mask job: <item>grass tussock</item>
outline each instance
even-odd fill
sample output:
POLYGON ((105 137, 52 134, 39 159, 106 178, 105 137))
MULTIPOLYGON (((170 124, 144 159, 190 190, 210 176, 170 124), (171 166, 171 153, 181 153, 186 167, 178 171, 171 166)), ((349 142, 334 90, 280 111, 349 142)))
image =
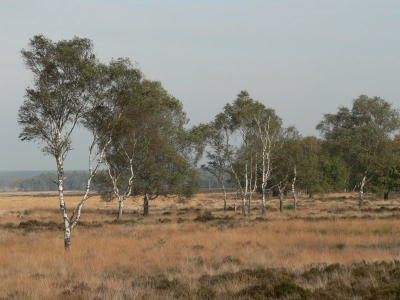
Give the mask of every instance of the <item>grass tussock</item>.
MULTIPOLYGON (((93 196, 85 206, 80 223, 72 232, 72 250, 65 253, 63 246, 61 217, 55 196, 30 198, 26 196, 0 197, 0 299, 400 299, 400 262, 400 213, 396 208, 400 203, 396 200, 386 201, 372 200, 361 210, 357 208, 355 199, 339 196, 334 199, 300 198, 297 211, 287 210, 282 213, 271 209, 261 216, 260 203, 256 198, 252 203, 253 210, 251 216, 242 216, 231 209, 226 212, 221 211, 222 202, 213 194, 204 194, 179 204, 174 199, 162 198, 150 203, 150 217, 141 217, 141 200, 127 201, 123 220, 116 221, 116 203, 106 203, 93 196)), ((67 203, 71 207, 81 199, 72 195, 67 203)), ((269 207, 278 206, 277 198, 269 201, 269 207)), ((233 197, 227 205, 233 205, 233 197)))

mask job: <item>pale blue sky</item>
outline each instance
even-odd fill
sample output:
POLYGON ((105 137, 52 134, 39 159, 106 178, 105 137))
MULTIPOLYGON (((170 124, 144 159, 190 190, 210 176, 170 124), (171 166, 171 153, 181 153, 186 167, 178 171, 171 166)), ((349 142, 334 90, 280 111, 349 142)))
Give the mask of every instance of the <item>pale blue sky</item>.
MULTIPOLYGON (((0 0, 0 27, 1 33, 0 64, 1 134, 3 138, 1 143, 0 170, 47 170, 55 168, 54 158, 42 155, 36 144, 18 141, 17 111, 22 102, 25 88, 30 84, 31 76, 23 65, 20 52, 35 34, 42 34, 55 41, 76 36, 89 38, 94 42, 96 55, 106 63, 112 58, 127 57, 136 62, 149 79, 160 80, 168 91, 182 101, 191 125, 209 121, 242 90, 248 90, 253 98, 276 110, 286 126, 294 124, 302 135, 317 135, 315 127, 325 113, 334 113, 340 105, 351 106, 352 100, 362 94, 381 97, 392 103, 395 108, 400 108, 400 1, 396 0, 287 0, 243 0, 239 1, 181 0, 134 0, 130 1, 84 0, 63 1, 55 0, 0 0)), ((74 136, 74 149, 67 158, 66 169, 87 169, 87 135, 81 131, 74 136)))

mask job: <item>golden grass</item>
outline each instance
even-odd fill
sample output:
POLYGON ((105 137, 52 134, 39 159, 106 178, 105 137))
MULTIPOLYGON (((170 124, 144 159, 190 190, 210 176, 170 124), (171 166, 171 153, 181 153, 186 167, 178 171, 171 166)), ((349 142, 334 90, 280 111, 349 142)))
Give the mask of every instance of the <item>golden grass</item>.
MULTIPOLYGON (((141 217, 141 199, 126 201, 124 219, 133 221, 110 224, 116 217, 117 203, 104 203, 97 197, 90 198, 84 208, 81 220, 87 226, 79 226, 72 231, 72 250, 66 253, 63 248, 63 233, 58 229, 20 229, 17 225, 22 221, 33 219, 46 222, 51 221, 62 222, 56 195, 37 197, 23 194, 0 196, 0 297, 42 299, 63 298, 73 299, 79 295, 90 300, 96 296, 108 299, 139 299, 145 295, 152 299, 159 299, 150 282, 146 287, 147 279, 159 273, 171 281, 177 279, 187 285, 189 289, 195 289, 198 278, 204 275, 214 275, 246 269, 269 268, 283 268, 302 271, 315 264, 332 263, 350 264, 356 262, 392 261, 400 259, 400 213, 395 209, 400 203, 399 199, 388 201, 368 199, 364 210, 358 210, 356 196, 348 194, 344 200, 341 195, 330 195, 331 199, 316 199, 301 198, 298 212, 288 211, 279 214, 277 199, 269 200, 267 215, 261 216, 259 207, 260 199, 254 200, 252 215, 244 217, 231 211, 225 213, 221 210, 223 198, 218 194, 201 194, 185 203, 179 203, 174 199, 159 199, 150 203, 150 217, 141 217), (217 219, 202 223, 193 220, 205 211, 210 211, 217 219), (101 227, 89 226, 95 223, 101 227), (135 282, 141 282, 141 285, 135 286, 135 282)), ((240 281, 219 288, 238 291, 250 283, 240 281)), ((81 198, 70 195, 67 199, 67 205, 71 210, 81 198)), ((233 207, 233 194, 228 205, 233 207)))

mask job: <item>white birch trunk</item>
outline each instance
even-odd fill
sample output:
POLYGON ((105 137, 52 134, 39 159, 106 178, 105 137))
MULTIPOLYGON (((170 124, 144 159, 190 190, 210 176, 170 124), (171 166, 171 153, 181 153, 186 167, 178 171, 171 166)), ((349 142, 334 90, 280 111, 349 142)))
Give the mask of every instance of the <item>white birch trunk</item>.
MULTIPOLYGON (((93 163, 94 159, 92 158, 93 154, 93 151, 96 145, 96 139, 94 139, 90 148, 89 149, 89 177, 87 181, 85 192, 80 203, 77 206, 73 212, 73 213, 70 219, 70 224, 71 230, 76 226, 80 218, 82 209, 86 201, 89 197, 90 188, 91 182, 93 178, 97 173, 103 161, 106 147, 108 146, 111 141, 111 137, 103 147, 98 155, 100 155, 98 159, 97 164, 93 170, 93 163)), ((95 155, 96 159, 97 155, 95 155)))
POLYGON ((359 207, 361 208, 363 204, 363 192, 366 181, 366 176, 365 174, 363 178, 362 178, 359 194, 359 207))
POLYGON ((116 197, 117 197, 119 206, 118 205, 118 209, 117 220, 122 220, 124 201, 131 195, 132 189, 132 185, 134 176, 133 165, 133 155, 130 156, 125 150, 125 155, 129 158, 130 172, 131 173, 126 187, 125 193, 122 196, 118 187, 118 183, 119 173, 118 175, 114 173, 111 166, 107 160, 106 158, 105 163, 108 169, 109 176, 112 182, 113 186, 113 192, 116 197))
POLYGON ((117 220, 122 220, 122 216, 123 212, 124 201, 122 197, 118 196, 118 205, 119 203, 118 209, 117 220))
POLYGON ((252 174, 251 172, 250 183, 250 191, 248 207, 248 215, 252 214, 251 213, 251 208, 252 196, 254 192, 255 194, 257 187, 257 154, 256 156, 255 171, 254 176, 254 180, 252 180, 252 174), (253 186, 251 186, 251 182, 253 181, 253 186))
POLYGON ((239 191, 237 191, 236 194, 234 202, 234 209, 236 215, 237 212, 237 202, 239 191))
POLYGON ((70 250, 71 246, 71 235, 70 220, 69 220, 67 211, 64 199, 63 186, 63 172, 61 171, 58 176, 58 187, 59 197, 60 209, 63 217, 64 227, 64 246, 66 250, 70 250))
POLYGON ((64 244, 65 250, 70 250, 71 246, 71 236, 70 219, 69 221, 66 205, 64 199, 64 190, 63 186, 64 178, 64 158, 66 153, 61 153, 62 145, 61 133, 60 129, 57 133, 57 145, 60 152, 56 155, 57 170, 58 178, 57 182, 59 197, 60 210, 62 214, 63 218, 64 226, 64 244))
POLYGON ((283 211, 283 191, 280 190, 279 193, 279 209, 282 214, 283 211))
POLYGON ((256 119, 257 127, 258 125, 259 136, 262 143, 262 169, 261 167, 262 175, 262 181, 261 185, 262 195, 262 214, 266 214, 266 195, 265 191, 267 186, 268 181, 270 178, 272 170, 271 154, 272 150, 275 146, 276 142, 274 137, 276 136, 270 132, 271 128, 270 127, 270 119, 268 119, 267 123, 263 125, 260 122, 260 120, 256 119))
POLYGON ((227 210, 227 195, 225 187, 223 188, 224 200, 224 212, 228 211, 227 210))
MULTIPOLYGON (((234 175, 235 178, 238 185, 242 200, 242 214, 244 215, 246 214, 245 209, 246 200, 247 190, 248 181, 247 180, 247 163, 245 170, 246 170, 246 174, 245 187, 242 186, 240 181, 235 171, 231 162, 230 161, 231 170, 234 175)), ((235 204, 235 213, 236 211, 236 202, 235 204)))
POLYGON ((244 215, 245 217, 246 213, 245 207, 246 203, 246 198, 245 194, 243 194, 241 195, 242 199, 242 215, 244 215))
POLYGON ((246 209, 245 211, 246 202, 246 198, 248 186, 248 177, 247 168, 247 164, 246 162, 245 169, 245 185, 244 192, 242 194, 242 214, 245 215, 246 215, 246 209))
POLYGON ((297 209, 297 197, 295 189, 296 176, 297 176, 296 166, 294 166, 294 176, 292 182, 292 188, 293 198, 294 204, 293 202, 294 207, 294 211, 298 210, 297 209))
POLYGON ((265 147, 263 147, 262 162, 262 182, 261 186, 262 192, 262 214, 265 214, 266 212, 266 197, 265 193, 268 177, 269 179, 270 173, 270 164, 269 153, 267 156, 267 167, 265 163, 266 157, 266 152, 265 147))

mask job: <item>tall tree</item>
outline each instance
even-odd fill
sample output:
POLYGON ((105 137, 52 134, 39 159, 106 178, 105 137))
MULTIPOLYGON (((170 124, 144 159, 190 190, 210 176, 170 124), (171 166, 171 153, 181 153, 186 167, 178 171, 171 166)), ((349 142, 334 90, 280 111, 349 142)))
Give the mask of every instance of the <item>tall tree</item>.
POLYGON ((229 125, 229 134, 233 139, 237 138, 237 146, 232 147, 231 143, 230 155, 227 156, 229 163, 232 176, 237 187, 240 192, 242 203, 242 214, 246 216, 246 198, 248 194, 251 183, 250 182, 250 173, 251 171, 250 162, 253 157, 252 144, 257 141, 254 138, 255 127, 254 124, 254 116, 259 109, 264 105, 252 99, 247 91, 241 91, 231 105, 230 102, 224 106, 224 113, 229 125))
POLYGON ((207 164, 201 165, 202 169, 208 172, 214 176, 221 187, 222 187, 224 200, 223 201, 224 212, 228 211, 227 210, 227 194, 226 190, 227 178, 229 174, 229 158, 228 160, 229 151, 227 148, 226 142, 228 126, 225 116, 221 113, 216 116, 212 122, 208 126, 206 133, 206 142, 210 150, 206 150, 206 157, 208 160, 207 164))
POLYGON ((257 172, 260 171, 261 175, 262 208, 262 213, 265 214, 266 210, 266 190, 268 182, 270 179, 274 168, 273 163, 275 157, 282 147, 283 143, 283 138, 284 131, 282 127, 282 121, 275 113, 274 109, 260 107, 257 112, 253 117, 256 124, 255 138, 259 140, 261 145, 260 154, 260 162, 261 166, 259 171, 257 168, 257 172))
MULTIPOLYGON (((77 125, 93 107, 96 102, 93 92, 96 88, 101 86, 101 71, 98 66, 98 62, 93 52, 93 45, 90 40, 76 37, 70 40, 62 40, 55 43, 40 34, 30 40, 29 47, 21 51, 25 65, 33 73, 33 87, 26 88, 25 99, 19 110, 18 117, 18 122, 22 129, 19 138, 23 141, 35 141, 40 143, 42 152, 55 158, 58 177, 57 183, 59 195, 60 208, 64 222, 64 244, 66 249, 70 249, 71 245, 70 237, 71 231, 78 222, 81 210, 88 193, 69 218, 64 199, 64 163, 68 153, 72 148, 71 135, 77 125)), ((88 181, 88 189, 93 173, 93 169, 88 181)))
POLYGON ((105 193, 111 190, 106 186, 111 184, 113 193, 119 200, 118 219, 122 219, 123 205, 124 201, 132 194, 144 194, 144 215, 148 214, 149 208, 149 200, 160 195, 168 195, 172 193, 176 195, 188 195, 197 179, 193 177, 194 174, 191 159, 196 160, 199 155, 195 154, 188 150, 196 141, 188 139, 188 131, 183 128, 187 122, 186 115, 183 111, 181 102, 169 94, 162 86, 160 82, 147 80, 140 80, 140 82, 132 82, 128 89, 124 91, 123 95, 126 100, 121 102, 124 108, 116 127, 117 134, 112 142, 106 150, 106 161, 110 181, 104 181, 101 190, 105 193))
POLYGON ((199 187, 199 182, 198 173, 196 168, 198 161, 201 157, 204 146, 204 138, 202 125, 196 126, 189 129, 184 128, 188 121, 181 102, 166 91, 159 82, 153 82, 154 91, 153 98, 150 102, 151 112, 147 117, 147 124, 150 124, 148 134, 146 139, 148 143, 146 150, 140 155, 136 161, 136 168, 138 176, 134 190, 135 194, 142 194, 144 197, 143 208, 143 215, 149 215, 149 200, 154 199, 160 195, 178 197, 192 197, 199 187))
POLYGON ((272 187, 278 189, 279 199, 279 209, 281 213, 283 210, 283 197, 286 192, 290 183, 292 191, 294 200, 294 207, 296 207, 296 193, 295 188, 296 176, 295 171, 298 165, 299 144, 301 137, 295 127, 291 126, 283 130, 281 137, 279 151, 276 152, 274 156, 274 167, 271 178, 272 183, 272 187))
POLYGON ((386 146, 386 151, 385 155, 387 160, 389 163, 378 168, 375 173, 371 181, 370 186, 372 191, 379 194, 383 196, 385 200, 388 200, 390 192, 400 189, 400 135, 396 135, 393 140, 388 140, 386 146))
MULTIPOLYGON (((143 77, 141 71, 133 66, 129 59, 123 58, 111 61, 108 68, 109 84, 109 89, 107 95, 107 99, 115 106, 118 113, 111 116, 113 118, 111 123, 114 127, 113 139, 105 148, 105 162, 107 166, 112 185, 112 190, 119 202, 118 219, 122 219, 122 212, 124 201, 130 196, 132 189, 132 184, 134 176, 133 163, 134 157, 143 145, 138 145, 138 142, 141 138, 143 134, 133 131, 131 125, 134 118, 136 123, 141 121, 137 118, 141 114, 138 108, 133 109, 134 97, 140 93, 141 89, 140 85, 143 77), (121 182, 127 183, 121 189, 121 182)), ((107 132, 109 129, 105 127, 103 118, 98 118, 99 122, 96 125, 100 132, 107 132)), ((99 147, 102 147, 103 141, 99 140, 99 147)))
POLYGON ((316 127, 321 133, 326 140, 334 142, 338 151, 346 162, 351 176, 351 181, 356 188, 357 186, 359 193, 359 206, 363 206, 363 195, 366 184, 372 179, 377 169, 390 163, 386 158, 387 142, 400 127, 400 113, 398 109, 392 108, 392 104, 378 97, 371 98, 365 95, 362 95, 353 101, 353 106, 351 110, 345 107, 340 107, 336 114, 325 114, 323 119, 316 127))

